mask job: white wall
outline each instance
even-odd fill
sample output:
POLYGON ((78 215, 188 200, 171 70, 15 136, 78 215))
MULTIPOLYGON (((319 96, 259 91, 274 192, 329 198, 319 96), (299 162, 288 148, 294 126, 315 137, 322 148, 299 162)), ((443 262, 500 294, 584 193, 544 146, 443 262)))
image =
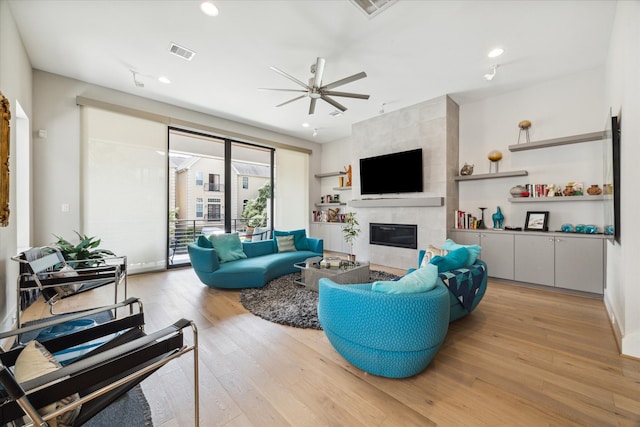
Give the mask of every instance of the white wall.
POLYGON ((479 215, 478 207, 488 207, 484 218, 491 226, 490 217, 499 205, 505 217, 505 225, 524 227, 526 211, 539 211, 546 210, 550 211, 549 230, 558 230, 563 223, 604 225, 604 208, 600 202, 568 202, 512 204, 507 201, 510 196, 509 189, 518 184, 555 184, 564 186, 570 181, 584 182, 585 187, 592 184, 603 185, 603 141, 598 141, 529 151, 509 152, 508 146, 518 143, 519 121, 526 119, 531 121, 530 135, 531 141, 536 141, 605 130, 608 114, 605 110, 604 89, 604 69, 600 68, 546 82, 482 101, 460 106, 460 166, 465 163, 474 164, 474 174, 489 173, 488 153, 493 150, 500 150, 504 157, 499 163, 499 171, 528 170, 528 176, 459 182, 460 209, 479 215))
POLYGON ((637 307, 640 302, 640 288, 637 277, 637 257, 640 252, 640 229, 637 223, 637 214, 640 208, 640 200, 637 194, 637 184, 639 175, 637 162, 640 157, 640 123, 638 119, 640 112, 640 50, 640 2, 619 1, 617 8, 610 45, 606 73, 606 107, 611 106, 614 114, 622 115, 621 140, 621 244, 608 244, 607 285, 605 292, 605 300, 612 322, 621 342, 622 353, 634 357, 640 357, 640 312, 637 307))
MULTIPOLYGON (((49 73, 37 70, 33 72, 34 96, 34 116, 32 122, 34 129, 44 129, 48 131, 47 139, 36 138, 34 145, 34 213, 34 245, 50 243, 53 239, 52 234, 72 237, 74 229, 82 232, 80 218, 80 117, 79 108, 76 104, 76 97, 81 96, 166 116, 232 133, 245 135, 249 138, 259 138, 314 150, 319 146, 315 143, 310 142, 186 109, 127 94, 49 73), (68 212, 61 212, 61 204, 68 204, 70 208, 68 212)), ((309 161, 309 172, 312 176, 319 169, 319 155, 317 161, 312 154, 309 161)))
MULTIPOLYGON (((10 153, 13 157, 16 152, 16 120, 17 116, 16 105, 19 103, 27 117, 32 117, 32 72, 30 63, 6 1, 0 0, 0 90, 10 103, 11 111, 10 153)), ((9 227, 0 228, 0 326, 1 330, 7 330, 12 326, 16 303, 15 292, 16 279, 18 272, 18 265, 9 258, 17 253, 17 235, 15 209, 12 209, 9 220, 9 227)), ((10 208, 16 207, 16 186, 15 163, 10 163, 10 208)), ((27 133, 32 134, 30 128, 27 133)))

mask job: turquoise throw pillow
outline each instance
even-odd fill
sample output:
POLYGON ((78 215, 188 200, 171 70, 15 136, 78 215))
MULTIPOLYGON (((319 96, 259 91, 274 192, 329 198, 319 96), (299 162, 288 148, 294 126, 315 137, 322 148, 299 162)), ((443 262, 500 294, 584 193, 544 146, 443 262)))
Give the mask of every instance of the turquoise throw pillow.
POLYGON ((211 243, 216 250, 221 263, 246 258, 248 257, 243 251, 241 242, 238 233, 221 234, 214 234, 209 237, 211 243))
POLYGON ((206 248, 213 248, 213 246, 211 242, 207 237, 203 235, 199 235, 197 242, 197 244, 199 247, 206 248))
POLYGON ((296 248, 294 242, 294 235, 288 235, 286 236, 276 236, 277 245, 278 249, 278 252, 295 252, 296 248))
POLYGON ((430 291, 436 287, 438 275, 438 268, 434 265, 429 264, 404 276, 396 281, 377 281, 372 284, 372 291, 393 294, 418 293, 430 291))
POLYGON ((454 270, 465 267, 467 260, 469 256, 469 252, 467 248, 462 247, 448 253, 447 255, 443 256, 435 256, 430 260, 430 264, 436 265, 439 273, 454 270))
POLYGON ((442 249, 452 251, 464 247, 469 251, 469 254, 466 262, 465 267, 468 267, 474 264, 476 260, 479 256, 482 248, 478 245, 463 245, 455 243, 452 239, 447 239, 442 246, 442 249))
POLYGON ((281 236, 293 235, 295 248, 300 251, 303 250, 309 250, 310 248, 306 235, 306 229, 299 229, 301 230, 283 231, 274 230, 274 237, 281 236))

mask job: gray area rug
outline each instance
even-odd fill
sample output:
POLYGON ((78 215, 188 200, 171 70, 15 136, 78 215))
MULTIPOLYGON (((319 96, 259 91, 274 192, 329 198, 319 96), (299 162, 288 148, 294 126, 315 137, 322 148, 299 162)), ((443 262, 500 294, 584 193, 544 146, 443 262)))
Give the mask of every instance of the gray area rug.
MULTIPOLYGON (((240 300, 243 306, 253 314, 271 322, 299 328, 308 328, 322 330, 317 314, 318 293, 293 282, 299 277, 299 273, 287 274, 269 282, 262 288, 241 289, 240 300)), ((392 280, 398 276, 375 270, 370 271, 370 282, 381 280, 392 280)))
POLYGON ((133 388, 84 424, 85 427, 110 427, 119 426, 140 427, 149 427, 153 426, 151 412, 149 404, 141 388, 140 383, 133 388))

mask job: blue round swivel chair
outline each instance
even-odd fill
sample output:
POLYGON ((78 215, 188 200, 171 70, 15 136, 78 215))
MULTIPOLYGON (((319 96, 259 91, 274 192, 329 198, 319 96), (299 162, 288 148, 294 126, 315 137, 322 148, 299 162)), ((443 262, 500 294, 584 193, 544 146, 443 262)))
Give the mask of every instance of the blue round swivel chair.
POLYGON ((438 351, 446 336, 449 323, 449 292, 441 280, 437 279, 436 287, 430 291, 418 293, 394 294, 375 292, 371 290, 371 284, 342 285, 323 277, 319 282, 319 295, 318 314, 319 320, 329 340, 338 353, 354 366, 364 371, 375 375, 393 378, 409 377, 419 373, 426 368, 438 351))

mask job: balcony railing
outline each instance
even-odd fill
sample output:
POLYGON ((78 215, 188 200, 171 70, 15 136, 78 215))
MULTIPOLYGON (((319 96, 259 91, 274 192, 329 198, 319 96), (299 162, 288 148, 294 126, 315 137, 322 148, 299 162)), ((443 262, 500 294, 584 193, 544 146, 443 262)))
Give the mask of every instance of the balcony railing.
MULTIPOLYGON (((188 264, 187 247, 188 243, 196 241, 199 235, 203 234, 207 235, 212 234, 221 234, 225 233, 224 224, 224 218, 222 217, 215 220, 197 219, 178 219, 169 221, 169 243, 168 252, 170 265, 188 264)), ((242 238, 246 235, 246 219, 232 219, 231 232, 238 232, 242 238)))
POLYGON ((214 192, 224 192, 225 188, 224 184, 210 183, 204 183, 204 189, 205 191, 214 192))

